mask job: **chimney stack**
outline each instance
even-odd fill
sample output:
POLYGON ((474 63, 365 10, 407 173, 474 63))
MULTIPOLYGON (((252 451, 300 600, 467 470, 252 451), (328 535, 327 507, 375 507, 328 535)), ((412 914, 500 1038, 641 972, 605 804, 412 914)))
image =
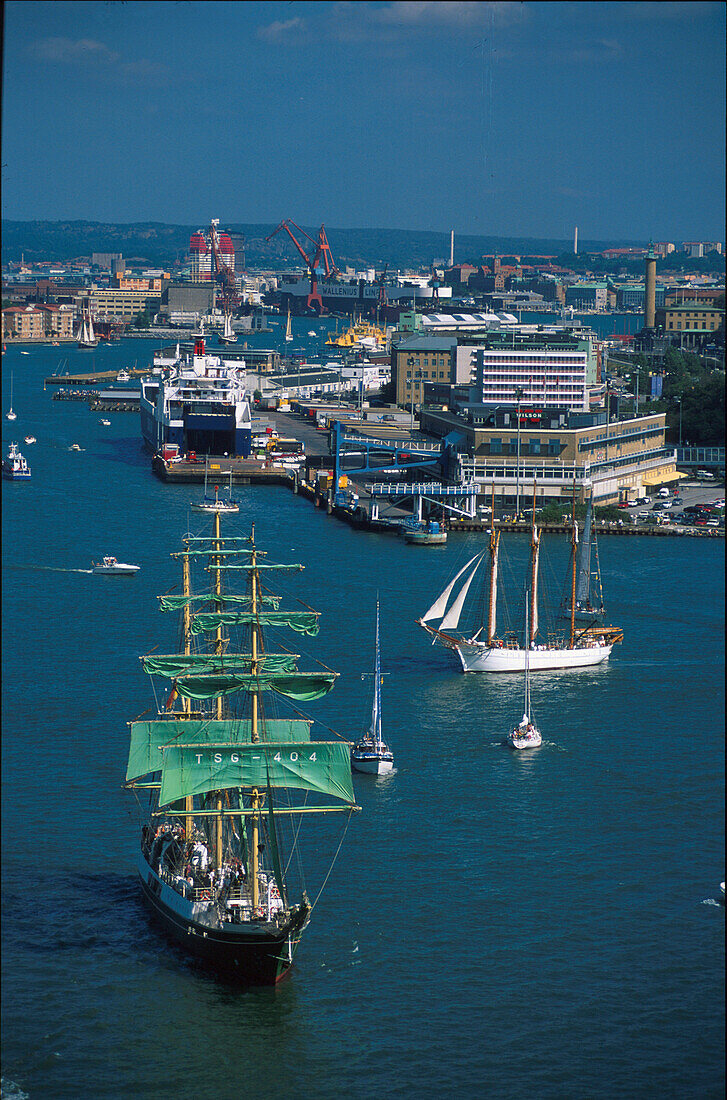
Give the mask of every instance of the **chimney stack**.
POLYGON ((451 231, 450 246, 450 269, 454 267, 454 230, 451 231))
POLYGON ((579 254, 578 253, 578 228, 576 225, 574 233, 574 246, 573 250, 575 255, 579 254))
POLYGON ((650 244, 649 251, 646 258, 645 265, 645 286, 644 309, 644 323, 646 328, 653 329, 655 326, 655 295, 656 261, 652 245, 650 244))

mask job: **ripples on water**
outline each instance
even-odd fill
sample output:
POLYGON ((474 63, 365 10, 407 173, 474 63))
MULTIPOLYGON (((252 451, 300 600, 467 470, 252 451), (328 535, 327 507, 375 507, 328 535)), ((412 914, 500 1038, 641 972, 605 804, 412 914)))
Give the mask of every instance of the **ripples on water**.
MULTIPOLYGON (((3 517, 3 1096, 68 1098, 301 1098, 539 1097, 715 1097, 723 1094, 723 907, 716 899, 723 866, 723 542, 602 538, 601 557, 610 610, 627 635, 608 666, 572 673, 532 674, 533 708, 545 739, 541 749, 515 754, 503 741, 523 702, 518 677, 462 676, 450 655, 432 646, 415 621, 479 538, 455 537, 437 554, 349 530, 283 490, 241 488, 243 516, 278 560, 302 560, 307 570, 284 585, 323 613, 321 635, 299 647, 342 673, 336 691, 310 709, 327 725, 356 737, 368 716, 376 593, 381 599, 384 729, 396 755, 396 773, 380 779, 354 775, 360 806, 289 977, 274 990, 239 990, 221 983, 159 937, 137 893, 134 870, 139 819, 134 800, 122 790, 129 720, 154 705, 137 656, 176 637, 170 616, 158 616, 155 596, 179 584, 169 555, 183 531, 202 529, 187 507, 199 490, 162 485, 151 478, 132 415, 112 414, 111 439, 84 404, 52 402, 37 381, 54 366, 35 348, 15 373, 15 403, 23 433, 35 433, 32 483, 5 486, 3 517), (104 552, 142 563, 137 577, 107 579, 81 568, 104 552), (76 440, 87 450, 70 456, 62 449, 76 440)), ((330 851, 338 838, 331 821, 306 834, 330 851)), ((564 539, 543 547, 556 574, 568 554, 564 539)), ((314 897, 327 867, 313 852, 308 885, 314 897)), ((124 345, 103 350, 116 367, 130 361, 124 345)))

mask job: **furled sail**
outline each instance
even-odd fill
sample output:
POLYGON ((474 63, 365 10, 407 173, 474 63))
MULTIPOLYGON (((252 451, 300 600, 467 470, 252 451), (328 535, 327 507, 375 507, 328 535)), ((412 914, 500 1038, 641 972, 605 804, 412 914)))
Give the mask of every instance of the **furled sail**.
MULTIPOLYGON (((165 612, 176 612, 187 606, 192 607, 196 604, 207 602, 218 602, 221 598, 225 604, 244 605, 251 605, 251 597, 247 595, 231 595, 225 594, 221 597, 213 592, 209 593, 188 596, 182 595, 167 595, 158 597, 160 604, 160 611, 165 612)), ((263 596, 257 595, 257 602, 277 610, 279 606, 281 597, 277 596, 263 596)))
MULTIPOLYGON (((162 748, 173 744, 196 745, 235 745, 251 743, 252 723, 251 718, 229 719, 220 720, 206 718, 202 720, 190 719, 136 721, 131 723, 131 734, 129 756, 126 778, 127 782, 160 770, 163 757, 162 748)), ((294 742, 298 743, 310 740, 310 721, 303 719, 267 719, 259 726, 264 741, 273 743, 294 742)))
POLYGON ((535 638, 537 634, 539 625, 538 616, 538 582, 539 560, 539 535, 536 527, 534 526, 532 540, 532 565, 531 580, 532 586, 531 597, 530 616, 529 639, 526 638, 526 645, 530 644, 535 638))
POLYGON ((226 565, 222 564, 211 567, 216 571, 248 570, 249 571, 273 570, 288 571, 302 571, 304 567, 300 564, 255 563, 255 565, 249 564, 226 565))
POLYGON ((482 560, 482 554, 480 554, 477 562, 471 574, 466 581, 450 609, 440 623, 440 630, 455 629, 458 625, 459 621, 468 592, 472 582, 482 560))
POLYGON ((421 618, 422 623, 435 619, 441 618, 444 614, 448 600, 456 583, 478 557, 483 555, 476 555, 462 568, 429 609, 421 618))
POLYGON ((235 626, 255 623, 261 626, 277 627, 287 626, 296 632, 310 636, 315 636, 319 633, 318 613, 307 611, 281 612, 275 611, 262 611, 256 614, 248 611, 239 612, 221 612, 199 613, 194 616, 190 626, 191 634, 213 631, 223 625, 235 626))
POLYGON ((160 806, 168 805, 182 798, 230 788, 264 787, 313 791, 345 802, 354 803, 350 758, 350 745, 346 742, 310 742, 304 743, 266 744, 258 743, 227 748, 198 746, 192 748, 168 746, 163 753, 161 789, 159 799, 160 806))
POLYGON ((490 588, 488 616, 488 631, 487 640, 489 645, 495 637, 496 629, 497 588, 498 576, 499 554, 499 546, 500 532, 495 533, 493 528, 491 539, 491 555, 490 588))
POLYGON ((211 699, 244 691, 264 692, 275 691, 289 698, 299 701, 311 701, 322 697, 332 690, 338 673, 316 673, 298 672, 293 674, 264 673, 259 675, 245 674, 195 675, 182 676, 174 680, 174 686, 179 694, 187 698, 201 700, 211 699))
POLYGON ((590 601, 591 555, 592 521, 592 494, 588 500, 582 538, 579 549, 577 565, 576 592, 576 599, 577 605, 588 605, 590 601))
MULTIPOLYGON (((253 660, 252 654, 232 653, 230 654, 149 655, 141 658, 144 670, 151 675, 158 675, 174 678, 188 674, 221 675, 234 672, 250 672, 253 660)), ((261 673, 296 673, 296 654, 264 654, 254 658, 261 673)))

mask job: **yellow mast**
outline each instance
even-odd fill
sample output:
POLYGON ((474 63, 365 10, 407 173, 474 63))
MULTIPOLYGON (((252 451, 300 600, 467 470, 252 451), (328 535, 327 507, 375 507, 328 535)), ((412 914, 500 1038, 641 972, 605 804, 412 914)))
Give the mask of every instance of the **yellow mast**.
MULTIPOLYGON (((258 649, 257 602, 256 559, 253 523, 251 541, 252 549, 250 562, 252 626, 251 633, 251 672, 253 677, 259 673, 258 649)), ((259 905, 259 882, 258 878, 259 868, 258 856, 259 834, 259 819, 257 814, 253 814, 251 820, 251 864, 252 884, 251 903, 254 914, 259 905)), ((254 744, 259 741, 258 722, 258 692, 252 690, 252 701, 251 740, 254 744)), ((259 791, 255 787, 252 792, 252 808, 258 810, 260 803, 259 791)))
POLYGON ((570 638, 570 648, 574 648, 575 634, 575 613, 576 591, 576 580, 577 536, 577 530, 575 512, 575 480, 574 478, 572 500, 572 556, 571 611, 570 638))
MULTIPOLYGON (((215 593, 217 610, 222 611, 221 575, 220 566, 221 562, 220 553, 220 514, 216 511, 214 519, 214 529, 215 549, 217 553, 215 560, 215 593)), ((222 834, 223 830, 222 801, 222 792, 218 790, 216 802, 217 815, 215 822, 215 849, 214 862, 216 868, 220 868, 223 861, 223 849, 222 834)), ((221 624, 217 629, 216 636, 215 651, 217 655, 221 655, 223 645, 221 624)), ((216 700, 216 719, 222 719, 222 697, 218 696, 216 700)))
MULTIPOLYGON (((184 604, 183 619, 184 653, 187 657, 191 651, 190 636, 190 628, 191 616, 189 602, 184 604)), ((191 839, 194 829, 194 820, 192 816, 193 804, 193 796, 186 796, 185 801, 185 836, 187 840, 191 839)), ((183 594, 188 599, 191 594, 189 553, 183 554, 183 594)), ((184 696, 183 703, 183 711, 188 717, 191 712, 191 700, 184 696)))
POLYGON ((500 531, 495 532, 495 503, 494 482, 493 478, 492 492, 490 547, 491 561, 488 612, 487 644, 491 646, 494 639, 494 603, 496 595, 496 571, 497 553, 500 535, 500 531))

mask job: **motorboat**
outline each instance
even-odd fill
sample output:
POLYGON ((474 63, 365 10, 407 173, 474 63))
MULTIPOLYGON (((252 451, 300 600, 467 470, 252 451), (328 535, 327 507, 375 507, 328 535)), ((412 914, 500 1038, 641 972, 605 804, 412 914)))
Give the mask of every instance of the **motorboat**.
POLYGON ((115 575, 132 575, 139 571, 140 567, 139 565, 118 562, 115 556, 105 556, 100 563, 92 563, 92 571, 94 574, 115 575))
POLYGON ((37 442, 36 438, 32 435, 29 435, 24 438, 24 441, 28 446, 37 442))

